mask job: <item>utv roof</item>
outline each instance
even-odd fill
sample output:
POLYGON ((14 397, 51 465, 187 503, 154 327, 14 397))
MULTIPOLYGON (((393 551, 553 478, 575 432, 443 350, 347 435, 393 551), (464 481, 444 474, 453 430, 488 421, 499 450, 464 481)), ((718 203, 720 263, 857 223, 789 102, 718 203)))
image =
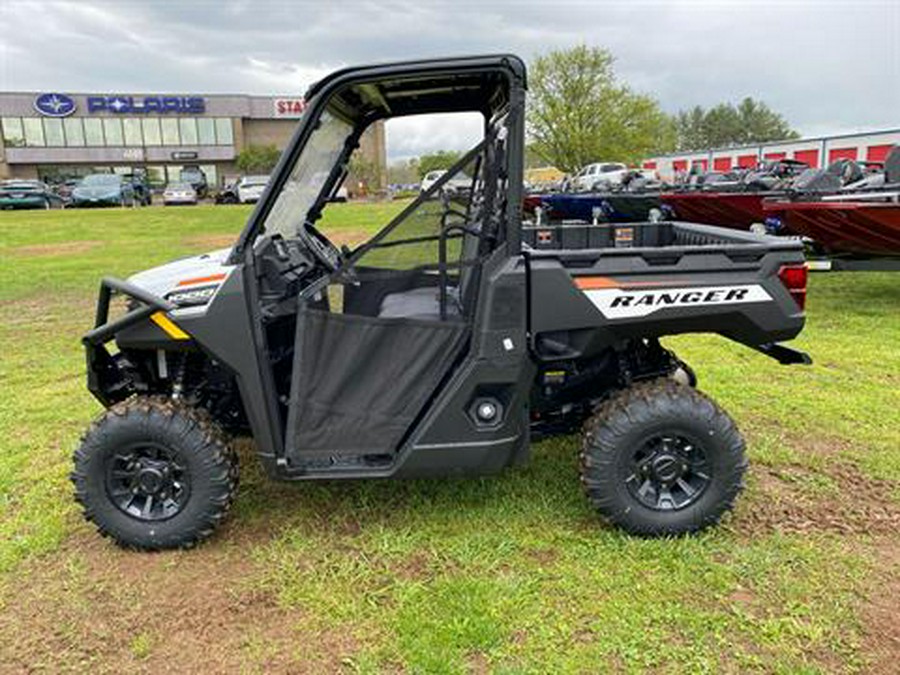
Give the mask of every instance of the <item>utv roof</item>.
POLYGON ((426 98, 435 110, 467 109, 465 91, 484 85, 486 75, 496 76, 497 71, 505 70, 524 87, 526 79, 526 66, 520 58, 511 54, 441 58, 350 67, 338 70, 312 85, 305 94, 308 101, 327 88, 338 85, 345 81, 357 83, 361 80, 370 80, 378 83, 377 91, 366 92, 366 98, 388 112, 388 116, 403 115, 410 104, 417 100, 416 109, 421 112, 426 98))

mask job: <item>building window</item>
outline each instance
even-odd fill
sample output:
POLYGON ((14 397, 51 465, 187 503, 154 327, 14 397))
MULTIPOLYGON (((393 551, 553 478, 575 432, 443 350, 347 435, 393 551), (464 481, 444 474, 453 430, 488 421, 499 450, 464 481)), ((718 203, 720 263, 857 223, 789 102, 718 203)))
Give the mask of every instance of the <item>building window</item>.
POLYGON ((164 118, 160 120, 162 135, 162 145, 175 146, 179 145, 178 119, 164 118))
POLYGON ((162 146, 162 140, 159 122, 159 118, 146 118, 142 120, 144 140, 146 145, 151 146, 162 146))
POLYGON ((125 118, 122 120, 123 124, 123 131, 125 146, 143 146, 143 139, 141 131, 141 120, 137 118, 125 118))
POLYGON ((66 145, 70 147, 81 147, 85 145, 84 132, 81 118, 66 118, 64 121, 64 128, 66 139, 66 145))
POLYGON ((6 147, 21 147, 25 145, 25 137, 21 118, 15 117, 2 118, 3 140, 6 147))
POLYGON ((198 145, 198 133, 195 118, 180 118, 179 122, 181 141, 181 145, 198 145))
POLYGON ((213 119, 209 118, 197 118, 198 137, 199 145, 216 145, 215 124, 213 119))
POLYGON ((54 147, 61 147, 65 145, 65 138, 61 119, 47 118, 43 120, 44 128, 44 134, 47 146, 54 147))
POLYGON ((87 118, 83 120, 86 145, 91 147, 104 146, 104 139, 102 125, 102 120, 95 118, 87 118))
POLYGON ((26 146, 41 147, 45 146, 45 142, 42 122, 42 118, 23 118, 23 126, 26 146))
POLYGON ((233 145, 233 132, 231 118, 215 118, 217 142, 218 145, 233 145))
POLYGON ((106 145, 116 147, 124 145, 124 139, 121 120, 117 118, 104 118, 103 123, 106 145))

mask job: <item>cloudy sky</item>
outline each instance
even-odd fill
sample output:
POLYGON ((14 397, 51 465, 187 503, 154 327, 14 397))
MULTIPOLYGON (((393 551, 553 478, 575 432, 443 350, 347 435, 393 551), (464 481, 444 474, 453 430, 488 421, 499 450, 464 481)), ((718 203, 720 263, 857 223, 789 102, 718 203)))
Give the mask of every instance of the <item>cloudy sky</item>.
MULTIPOLYGON (((606 47, 617 57, 617 74, 633 88, 654 95, 666 111, 754 96, 781 112, 804 136, 900 126, 900 4, 897 0, 657 2, 629 0, 623 2, 489 1, 284 2, 253 0, 230 2, 175 1, 36 3, 19 0, 0 0, 0 90, 194 93, 301 94, 310 83, 334 68, 350 64, 470 53, 513 52, 527 59, 548 50, 582 43, 606 47)), ((410 123, 388 131, 394 157, 468 144, 471 126, 463 123, 410 123)))

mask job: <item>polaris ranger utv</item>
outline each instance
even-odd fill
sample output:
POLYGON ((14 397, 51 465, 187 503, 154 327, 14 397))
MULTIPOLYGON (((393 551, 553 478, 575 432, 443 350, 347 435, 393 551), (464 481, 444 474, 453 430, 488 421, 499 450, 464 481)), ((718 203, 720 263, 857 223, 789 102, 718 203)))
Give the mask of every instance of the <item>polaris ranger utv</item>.
POLYGON ((740 491, 746 464, 743 440, 730 417, 697 389, 690 369, 657 341, 663 335, 693 332, 717 333, 787 363, 808 362, 807 356, 777 343, 795 337, 803 327, 806 270, 800 242, 678 222, 536 225, 521 220, 526 72, 518 57, 501 55, 341 69, 309 89, 307 110, 245 229, 232 248, 171 263, 122 280, 107 278, 101 282, 95 328, 85 335, 88 388, 107 409, 91 426, 74 456, 73 483, 86 518, 121 545, 147 550, 190 546, 210 535, 229 510, 238 484, 238 468, 229 437, 250 434, 266 471, 274 478, 296 480, 475 475, 491 473, 527 460, 531 439, 584 429, 579 463, 586 495, 602 515, 632 534, 671 535, 699 530, 719 520, 740 491), (353 248, 335 246, 319 219, 342 182, 361 135, 374 121, 403 116, 471 110, 483 114, 483 138, 454 166, 367 241, 353 248), (112 295, 125 296, 125 315, 110 317, 112 295), (441 190, 464 175, 471 182, 468 190, 441 190))

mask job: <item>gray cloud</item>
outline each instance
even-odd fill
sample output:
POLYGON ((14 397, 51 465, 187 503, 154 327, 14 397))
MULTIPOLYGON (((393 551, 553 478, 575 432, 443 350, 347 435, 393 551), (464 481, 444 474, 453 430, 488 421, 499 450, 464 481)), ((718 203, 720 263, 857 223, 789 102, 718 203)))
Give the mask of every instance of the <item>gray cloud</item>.
MULTIPOLYGON (((582 43, 607 47, 616 55, 618 75, 636 89, 653 94, 669 112, 696 104, 709 105, 750 95, 766 101, 806 135, 900 126, 900 3, 887 1, 823 2, 580 2, 409 2, 405 1, 330 3, 264 2, 118 2, 38 3, 10 0, 0 3, 0 88, 7 90, 230 92, 297 94, 331 69, 349 64, 444 55, 509 51, 528 58, 547 50, 582 43)), ((392 137, 393 155, 404 156, 468 141, 466 124, 445 122, 431 127, 399 125, 392 137)))

